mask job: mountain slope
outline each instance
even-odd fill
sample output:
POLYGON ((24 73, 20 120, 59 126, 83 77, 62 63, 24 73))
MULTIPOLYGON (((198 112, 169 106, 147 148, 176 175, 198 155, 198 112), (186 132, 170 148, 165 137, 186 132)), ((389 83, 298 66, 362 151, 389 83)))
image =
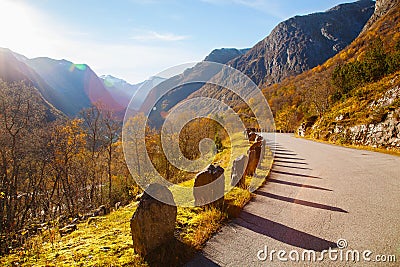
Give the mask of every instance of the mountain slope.
POLYGON ((339 5, 325 12, 311 14, 304 16, 296 16, 281 23, 272 30, 271 34, 257 44, 247 53, 229 62, 228 64, 246 74, 257 84, 272 84, 280 81, 285 77, 299 74, 322 63, 344 48, 355 39, 373 13, 374 9, 374 1, 363 0, 357 2, 339 5))

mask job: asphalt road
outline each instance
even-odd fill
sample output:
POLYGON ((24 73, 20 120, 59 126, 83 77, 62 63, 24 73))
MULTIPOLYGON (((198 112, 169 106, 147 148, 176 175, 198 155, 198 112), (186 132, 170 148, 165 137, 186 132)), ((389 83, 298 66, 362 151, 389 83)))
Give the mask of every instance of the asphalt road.
POLYGON ((270 141, 276 153, 274 166, 266 184, 256 192, 256 197, 247 205, 238 218, 226 226, 208 242, 201 253, 186 266, 354 266, 400 266, 400 157, 385 154, 330 145, 297 138, 287 134, 277 134, 275 141, 270 141), (390 260, 391 255, 395 255, 397 263, 383 263, 376 260, 390 260), (361 260, 357 263, 345 261, 356 259, 359 254, 361 260), (316 261, 313 256, 307 250, 316 250, 316 261), (279 257, 277 252, 271 254, 272 250, 284 250, 279 257), (338 239, 345 239, 341 243, 337 244, 338 239), (303 253, 306 260, 302 261, 303 253), (311 262, 307 256, 311 255, 311 262))

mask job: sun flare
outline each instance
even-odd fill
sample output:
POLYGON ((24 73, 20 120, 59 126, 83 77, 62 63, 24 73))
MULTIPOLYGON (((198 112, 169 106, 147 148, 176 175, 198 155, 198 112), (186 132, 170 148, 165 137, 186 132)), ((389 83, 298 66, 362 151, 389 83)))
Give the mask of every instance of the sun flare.
POLYGON ((22 51, 26 51, 27 46, 32 48, 39 45, 40 41, 40 34, 35 12, 20 1, 0 0, 0 47, 5 47, 22 51))

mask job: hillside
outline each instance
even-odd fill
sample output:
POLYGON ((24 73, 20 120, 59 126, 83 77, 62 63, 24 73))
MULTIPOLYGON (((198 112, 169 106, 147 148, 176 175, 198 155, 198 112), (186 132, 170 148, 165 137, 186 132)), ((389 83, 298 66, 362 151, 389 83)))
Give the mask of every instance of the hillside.
POLYGON ((266 96, 275 115, 277 128, 284 131, 295 131, 299 125, 303 122, 300 134, 334 142, 392 148, 396 148, 398 140, 396 125, 397 115, 399 110, 398 75, 400 56, 400 13, 399 0, 393 7, 393 2, 377 1, 378 19, 353 42, 345 49, 337 55, 311 70, 297 76, 286 79, 281 83, 272 85, 264 84, 263 91, 266 96), (387 14, 380 14, 384 3, 389 5, 387 14), (386 132, 387 126, 391 129, 386 132))

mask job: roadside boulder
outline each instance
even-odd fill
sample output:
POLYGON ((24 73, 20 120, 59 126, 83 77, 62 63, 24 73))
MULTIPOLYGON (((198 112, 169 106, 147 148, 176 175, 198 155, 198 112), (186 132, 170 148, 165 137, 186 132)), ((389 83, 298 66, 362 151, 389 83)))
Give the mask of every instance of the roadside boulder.
POLYGON ((245 155, 241 155, 233 161, 231 176, 231 186, 236 186, 241 188, 245 188, 245 171, 248 161, 248 157, 245 155))
POLYGON ((253 132, 250 132, 248 135, 248 140, 252 142, 256 140, 257 136, 257 134, 253 132))
POLYGON ((255 174, 260 158, 262 147, 262 142, 260 141, 258 142, 257 142, 252 145, 251 146, 248 151, 248 162, 245 173, 246 173, 246 175, 252 176, 255 174))
POLYGON ((174 203, 173 196, 167 187, 159 184, 150 184, 141 198, 138 206, 130 221, 130 223, 133 245, 135 252, 144 257, 159 247, 173 240, 174 238, 175 223, 177 214, 177 207, 166 204, 152 197, 155 194, 161 194, 169 199, 170 203, 174 203))
POLYGON ((195 206, 201 206, 210 203, 217 207, 223 207, 225 185, 224 181, 224 177, 220 177, 224 175, 224 170, 222 167, 211 164, 203 171, 197 174, 195 179, 194 188, 194 192, 195 206), (215 183, 211 186, 205 186, 211 183, 215 183))

